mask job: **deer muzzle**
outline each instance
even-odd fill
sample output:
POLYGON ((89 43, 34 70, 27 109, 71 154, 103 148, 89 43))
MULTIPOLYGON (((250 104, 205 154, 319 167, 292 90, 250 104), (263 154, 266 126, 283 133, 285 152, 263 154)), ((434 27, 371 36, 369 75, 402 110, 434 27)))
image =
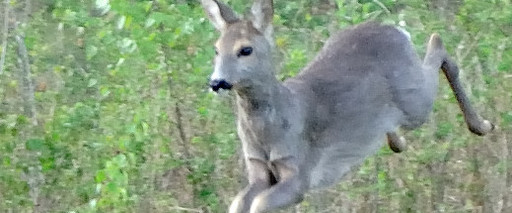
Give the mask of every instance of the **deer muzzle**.
POLYGON ((215 79, 210 81, 210 87, 213 91, 218 92, 220 88, 221 89, 229 90, 231 89, 233 85, 222 79, 220 80, 215 79))

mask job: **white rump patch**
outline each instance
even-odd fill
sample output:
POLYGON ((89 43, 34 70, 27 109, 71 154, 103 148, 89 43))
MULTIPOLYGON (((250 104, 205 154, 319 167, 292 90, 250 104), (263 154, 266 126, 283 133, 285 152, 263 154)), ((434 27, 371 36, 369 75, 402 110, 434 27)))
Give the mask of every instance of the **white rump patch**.
POLYGON ((409 41, 411 41, 411 37, 410 33, 403 28, 401 27, 396 27, 396 29, 398 29, 401 33, 405 35, 409 41))

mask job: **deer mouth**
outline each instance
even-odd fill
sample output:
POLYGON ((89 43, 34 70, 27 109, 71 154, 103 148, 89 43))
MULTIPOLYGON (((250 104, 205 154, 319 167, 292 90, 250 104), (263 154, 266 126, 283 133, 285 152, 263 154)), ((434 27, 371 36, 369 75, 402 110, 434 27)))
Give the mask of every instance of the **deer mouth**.
POLYGON ((233 85, 224 80, 211 80, 210 83, 210 87, 214 92, 218 92, 220 89, 229 90, 233 87, 233 85))

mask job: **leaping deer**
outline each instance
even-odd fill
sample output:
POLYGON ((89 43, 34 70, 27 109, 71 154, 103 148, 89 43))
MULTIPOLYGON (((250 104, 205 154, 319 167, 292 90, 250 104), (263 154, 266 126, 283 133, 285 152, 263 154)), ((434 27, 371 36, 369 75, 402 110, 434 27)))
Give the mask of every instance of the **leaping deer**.
POLYGON ((252 6, 250 18, 242 19, 225 4, 216 0, 200 0, 213 25, 221 34, 215 45, 216 51, 214 70, 209 86, 215 91, 222 89, 233 90, 236 96, 238 133, 242 143, 243 152, 248 174, 249 185, 236 196, 229 209, 230 213, 248 212, 260 213, 288 206, 300 202, 307 191, 314 188, 325 187, 338 182, 353 166, 358 165, 368 156, 374 154, 381 146, 381 141, 387 138, 390 147, 397 153, 405 148, 404 139, 395 134, 398 128, 413 129, 424 123, 430 114, 437 91, 439 70, 443 71, 456 97, 470 131, 478 135, 489 133, 495 127, 489 121, 482 119, 472 107, 458 78, 459 70, 445 49, 439 35, 433 34, 428 43, 426 55, 422 63, 416 54, 406 33, 394 27, 371 22, 360 24, 332 35, 313 61, 296 76, 281 83, 275 77, 276 70, 272 58, 273 45, 272 32, 273 0, 256 0, 252 6))

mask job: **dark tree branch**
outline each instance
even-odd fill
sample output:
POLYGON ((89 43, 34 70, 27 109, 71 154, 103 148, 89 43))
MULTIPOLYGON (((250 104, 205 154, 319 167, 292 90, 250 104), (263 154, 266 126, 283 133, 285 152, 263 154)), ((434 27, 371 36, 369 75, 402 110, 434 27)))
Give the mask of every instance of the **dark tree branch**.
POLYGON ((181 109, 178 102, 177 101, 175 105, 176 123, 176 128, 177 126, 179 136, 182 144, 183 150, 183 155, 187 161, 191 159, 190 149, 188 145, 188 138, 186 135, 184 128, 181 109))

